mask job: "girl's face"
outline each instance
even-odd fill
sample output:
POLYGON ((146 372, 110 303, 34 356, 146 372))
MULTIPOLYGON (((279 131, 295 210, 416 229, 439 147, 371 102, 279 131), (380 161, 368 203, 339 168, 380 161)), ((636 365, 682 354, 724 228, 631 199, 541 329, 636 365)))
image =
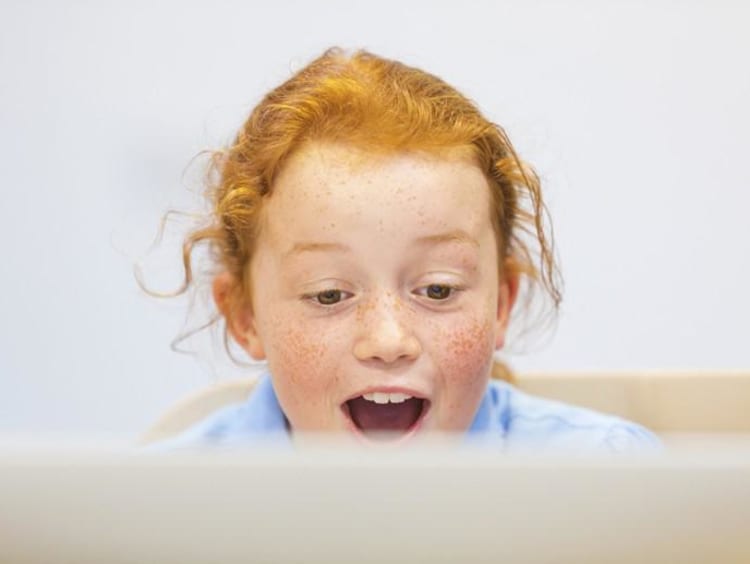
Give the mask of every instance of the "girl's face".
POLYGON ((413 153, 379 156, 341 145, 313 143, 294 154, 284 167, 263 210, 263 222, 250 272, 253 288, 252 306, 229 323, 234 335, 255 359, 267 358, 277 396, 292 428, 297 431, 344 431, 366 441, 387 434, 403 438, 430 430, 465 431, 471 424, 487 385, 494 350, 502 347, 515 285, 499 280, 497 243, 490 218, 489 186, 480 169, 467 156, 436 157, 413 153))

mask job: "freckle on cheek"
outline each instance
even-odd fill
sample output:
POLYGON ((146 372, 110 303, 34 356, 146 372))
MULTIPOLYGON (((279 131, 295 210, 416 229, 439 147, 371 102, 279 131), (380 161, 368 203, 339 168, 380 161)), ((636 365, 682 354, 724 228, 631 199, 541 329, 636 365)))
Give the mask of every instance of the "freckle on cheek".
POLYGON ((285 339, 281 339, 276 352, 277 364, 289 377, 291 381, 298 381, 301 375, 307 376, 315 372, 315 368, 319 366, 321 360, 326 356, 326 346, 318 337, 299 330, 286 331, 285 339))
POLYGON ((445 338, 446 342, 446 354, 444 358, 445 365, 443 367, 444 372, 450 374, 454 377, 469 379, 474 378, 486 368, 492 356, 492 349, 490 341, 490 333, 488 324, 474 323, 446 332, 445 338))

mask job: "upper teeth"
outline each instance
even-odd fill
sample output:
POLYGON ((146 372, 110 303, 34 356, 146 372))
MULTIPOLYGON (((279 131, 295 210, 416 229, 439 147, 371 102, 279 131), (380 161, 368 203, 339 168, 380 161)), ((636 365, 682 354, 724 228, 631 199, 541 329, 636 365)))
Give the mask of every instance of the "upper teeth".
POLYGON ((362 396, 365 400, 372 401, 378 404, 397 403, 401 403, 412 398, 412 396, 401 393, 389 393, 375 392, 364 394, 362 396))

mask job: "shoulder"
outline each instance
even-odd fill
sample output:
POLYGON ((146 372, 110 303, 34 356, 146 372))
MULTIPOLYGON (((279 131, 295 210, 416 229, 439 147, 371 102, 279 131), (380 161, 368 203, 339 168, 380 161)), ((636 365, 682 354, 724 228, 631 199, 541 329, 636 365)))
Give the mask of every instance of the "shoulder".
POLYGON ((661 442, 654 434, 642 426, 613 415, 609 415, 585 408, 527 394, 505 382, 492 380, 488 392, 495 422, 504 436, 507 449, 518 450, 532 449, 595 452, 637 452, 659 450, 661 442))
POLYGON ((286 420, 276 398, 269 375, 265 374, 260 376, 250 395, 243 401, 227 405, 218 409, 197 423, 184 430, 175 436, 151 445, 148 449, 157 451, 192 448, 231 446, 239 444, 277 439, 287 434, 286 420))

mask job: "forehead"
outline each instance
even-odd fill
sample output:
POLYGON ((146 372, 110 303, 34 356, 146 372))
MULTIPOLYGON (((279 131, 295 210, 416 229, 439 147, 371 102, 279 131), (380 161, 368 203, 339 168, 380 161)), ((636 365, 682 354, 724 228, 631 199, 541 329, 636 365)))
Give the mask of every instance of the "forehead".
POLYGON ((313 231, 327 231, 345 227, 365 228, 375 219, 380 231, 391 229, 401 230, 406 227, 429 230, 458 228, 475 233, 490 219, 490 195, 486 178, 467 150, 444 151, 436 154, 405 152, 384 154, 369 152, 345 145, 316 143, 305 146, 290 158, 275 181, 272 193, 265 206, 265 226, 275 238, 308 227, 313 231))

